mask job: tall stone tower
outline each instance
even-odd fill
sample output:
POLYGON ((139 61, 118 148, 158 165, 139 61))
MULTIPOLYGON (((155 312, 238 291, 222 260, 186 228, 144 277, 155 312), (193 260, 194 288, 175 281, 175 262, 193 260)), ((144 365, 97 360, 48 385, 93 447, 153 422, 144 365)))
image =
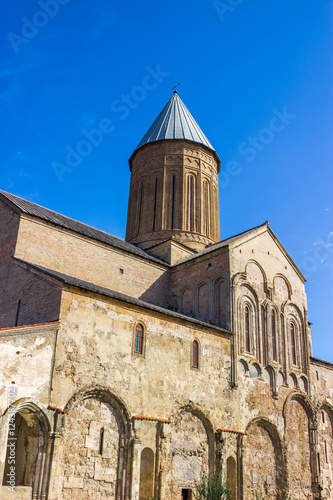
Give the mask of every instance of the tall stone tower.
POLYGON ((131 178, 127 222, 126 240, 149 251, 168 241, 187 247, 192 253, 218 241, 220 236, 219 229, 218 175, 220 168, 220 160, 216 152, 176 92, 172 96, 139 144, 129 160, 131 178))

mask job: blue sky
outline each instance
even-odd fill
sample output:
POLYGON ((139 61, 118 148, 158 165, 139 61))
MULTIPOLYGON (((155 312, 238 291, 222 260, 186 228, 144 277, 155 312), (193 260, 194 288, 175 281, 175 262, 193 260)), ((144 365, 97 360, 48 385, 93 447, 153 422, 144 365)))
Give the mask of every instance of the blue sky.
POLYGON ((269 0, 228 0, 217 2, 202 0, 109 2, 101 0, 7 0, 1 4, 1 61, 0 65, 1 155, 0 188, 124 238, 130 174, 128 167, 128 158, 171 95, 176 80, 180 82, 179 94, 221 157, 220 194, 221 238, 227 237, 269 220, 271 227, 307 278, 308 310, 312 326, 314 356, 333 362, 332 307, 333 300, 332 105, 332 36, 333 2, 329 0, 269 0), (88 151, 82 144, 88 135, 96 142, 88 151), (276 114, 283 115, 283 127, 274 127, 276 114), (79 157, 65 156, 78 149, 83 153, 79 157))

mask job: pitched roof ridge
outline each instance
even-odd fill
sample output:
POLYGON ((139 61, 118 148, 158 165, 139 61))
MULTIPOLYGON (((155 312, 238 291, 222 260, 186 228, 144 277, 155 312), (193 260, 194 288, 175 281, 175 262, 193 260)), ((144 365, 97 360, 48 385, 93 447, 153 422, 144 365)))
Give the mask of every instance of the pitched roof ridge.
POLYGON ((138 306, 140 306, 154 311, 163 314, 174 317, 213 329, 228 335, 230 335, 229 331, 213 324, 208 323, 196 318, 188 316, 166 308, 125 294, 97 284, 90 282, 50 269, 46 268, 12 256, 13 259, 18 261, 43 273, 61 280, 65 283, 83 289, 106 296, 138 306))
POLYGON ((136 246, 129 242, 100 229, 94 227, 85 223, 72 218, 15 195, 2 190, 0 190, 0 195, 4 196, 9 202, 13 204, 22 212, 47 221, 88 237, 115 247, 132 253, 146 259, 155 261, 155 262, 164 266, 168 266, 169 265, 157 257, 150 255, 141 248, 136 246))

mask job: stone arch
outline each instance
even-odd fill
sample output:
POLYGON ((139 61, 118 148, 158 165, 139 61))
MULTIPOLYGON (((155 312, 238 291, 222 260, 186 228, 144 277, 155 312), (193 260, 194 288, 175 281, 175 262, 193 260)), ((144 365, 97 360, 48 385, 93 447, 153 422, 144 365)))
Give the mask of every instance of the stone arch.
POLYGON ((154 470, 155 460, 154 453, 152 449, 147 447, 141 451, 140 470, 139 497, 139 500, 143 500, 145 499, 152 498, 154 493, 154 470))
POLYGON ((243 498, 248 499, 255 498, 256 492, 266 492, 267 497, 271 500, 275 499, 280 500, 286 492, 286 473, 284 449, 282 443, 277 427, 268 419, 264 417, 257 417, 249 423, 246 429, 246 435, 243 440, 242 464, 243 486, 243 498))
POLYGON ((180 407, 171 418, 169 430, 169 441, 168 445, 169 451, 169 465, 167 469, 167 483, 169 487, 167 498, 179 498, 179 487, 193 489, 196 481, 200 481, 201 473, 203 472, 207 473, 214 468, 215 458, 215 440, 214 431, 210 421, 204 414, 201 409, 192 403, 188 403, 180 407))
POLYGON ((196 293, 197 315, 202 321, 209 322, 210 318, 210 306, 211 302, 210 297, 210 283, 207 281, 201 281, 196 288, 196 293))
POLYGON ((47 494, 50 460, 49 439, 48 439, 51 426, 48 418, 44 410, 32 400, 23 398, 17 401, 8 408, 2 416, 3 438, 6 442, 6 456, 3 461, 2 482, 3 486, 15 486, 18 495, 20 494, 19 487, 27 487, 31 488, 31 494, 36 500, 40 499, 47 494), (9 477, 11 465, 13 457, 15 461, 15 474, 9 477), (8 483, 8 479, 13 482, 8 483))
POLYGON ((262 376, 265 382, 268 382, 273 393, 277 392, 276 391, 276 373, 275 368, 270 365, 268 365, 264 368, 262 376))
POLYGON ((249 369, 248 365, 246 361, 242 359, 239 359, 238 364, 238 372, 239 374, 245 376, 243 375, 248 374, 249 370, 249 369))
POLYGON ((276 382, 277 388, 278 388, 283 385, 285 385, 285 377, 282 371, 280 370, 279 372, 278 370, 276 382))
POLYGON ((290 368, 293 364, 292 360, 291 343, 291 323, 294 327, 294 332, 296 347, 296 363, 298 367, 305 369, 306 359, 307 358, 306 351, 307 339, 305 330, 304 319, 300 310, 298 306, 292 302, 288 301, 283 306, 282 311, 285 317, 285 327, 286 335, 285 335, 287 347, 287 354, 290 368))
POLYGON ((332 464, 333 460, 333 408, 329 403, 325 402, 319 406, 317 413, 317 430, 318 440, 317 457, 319 469, 319 474, 321 475, 323 491, 322 494, 323 498, 332 498, 333 494, 333 471, 329 464, 332 464))
POLYGON ((234 457, 230 456, 227 459, 227 479, 228 487, 232 496, 232 499, 236 500, 237 498, 237 472, 236 461, 234 457))
POLYGON ((284 405, 283 412, 285 427, 285 440, 286 454, 288 466, 288 480, 289 494, 303 500, 312 497, 313 463, 313 456, 310 442, 313 442, 312 431, 314 413, 310 401, 304 394, 293 392, 286 398, 284 405))
POLYGON ((270 362, 278 362, 281 364, 283 353, 283 346, 281 326, 280 316, 280 312, 276 304, 270 301, 266 301, 266 333, 266 337, 265 341, 266 349, 265 358, 270 362), (272 313, 274 313, 275 329, 276 358, 274 361, 273 350, 273 326, 272 313))
POLYGON ((289 281, 283 274, 278 273, 274 276, 273 281, 273 285, 274 301, 279 304, 281 304, 286 300, 291 300, 292 293, 292 289, 291 285, 289 281))
POLYGON ((259 304, 257 295, 254 289, 247 283, 243 283, 238 287, 239 296, 237 302, 237 320, 238 342, 238 351, 240 355, 246 351, 245 344, 245 326, 244 322, 245 312, 245 307, 248 307, 250 318, 250 351, 253 356, 260 360, 260 356, 261 346, 259 332, 259 304))
POLYGON ((309 387, 308 378, 303 375, 302 375, 299 380, 299 386, 301 390, 307 393, 308 393, 309 387))
POLYGON ((213 284, 214 294, 214 299, 213 303, 214 311, 213 315, 215 323, 219 326, 223 328, 228 329, 229 323, 228 313, 229 309, 229 285, 226 274, 222 274, 215 277, 213 284))
POLYGON ((247 281, 259 291, 265 292, 267 288, 267 277, 265 272, 261 265, 256 260, 250 259, 247 263, 245 268, 246 276, 247 281))
POLYGON ((298 385, 298 382, 297 377, 294 373, 290 373, 288 377, 288 383, 289 387, 293 389, 294 388, 296 389, 298 385))
POLYGON ((129 471, 131 459, 130 444, 131 431, 129 414, 124 403, 117 397, 102 387, 85 388, 73 395, 65 407, 66 415, 62 445, 63 453, 62 465, 63 469, 63 489, 76 487, 80 489, 78 498, 86 499, 97 492, 101 497, 106 494, 113 498, 120 498, 123 492, 129 485, 129 471))
POLYGON ((258 363, 254 363, 252 364, 251 364, 249 372, 251 377, 256 379, 262 376, 262 371, 260 366, 258 363))
POLYGON ((185 287, 184 287, 181 293, 181 312, 187 315, 192 316, 194 315, 194 290, 192 286, 187 286, 185 287))

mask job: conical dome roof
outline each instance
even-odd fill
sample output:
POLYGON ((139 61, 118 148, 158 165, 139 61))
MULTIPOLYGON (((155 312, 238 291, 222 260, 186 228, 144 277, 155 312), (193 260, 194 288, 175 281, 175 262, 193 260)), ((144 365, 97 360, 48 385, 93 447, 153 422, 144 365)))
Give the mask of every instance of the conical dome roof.
POLYGON ((136 151, 147 144, 167 139, 184 139, 201 144, 212 150, 217 157, 217 153, 185 105, 180 98, 176 90, 173 95, 151 126, 135 150, 130 160, 130 165, 133 157, 136 151))

